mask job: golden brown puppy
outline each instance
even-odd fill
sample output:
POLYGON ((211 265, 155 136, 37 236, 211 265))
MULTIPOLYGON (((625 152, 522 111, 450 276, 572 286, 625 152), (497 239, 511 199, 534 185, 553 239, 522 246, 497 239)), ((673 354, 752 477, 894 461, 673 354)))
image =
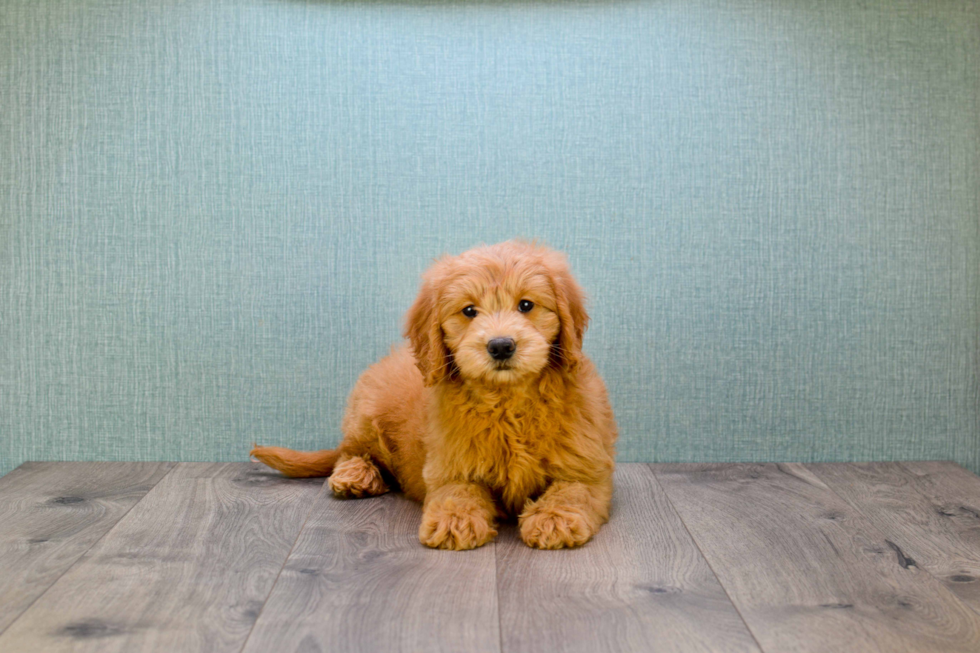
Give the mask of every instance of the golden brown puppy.
POLYGON ((521 537, 530 546, 550 549, 585 544, 609 518, 617 429, 604 384, 580 347, 588 322, 581 291, 561 254, 538 245, 512 241, 440 259, 425 273, 420 293, 407 315, 406 334, 410 342, 366 370, 353 389, 342 425, 344 439, 336 450, 301 452, 272 447, 256 447, 251 455, 288 476, 326 476, 333 493, 344 498, 380 495, 396 484, 408 497, 424 502, 419 538, 426 546, 456 550, 476 548, 494 539, 497 518, 518 517, 521 537))

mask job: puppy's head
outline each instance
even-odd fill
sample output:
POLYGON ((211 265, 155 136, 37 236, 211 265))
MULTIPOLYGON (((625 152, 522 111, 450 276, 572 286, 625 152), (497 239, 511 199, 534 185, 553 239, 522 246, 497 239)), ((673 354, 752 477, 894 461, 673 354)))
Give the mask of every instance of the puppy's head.
POLYGON ((576 365, 581 354, 582 339, 589 319, 584 307, 582 291, 572 276, 562 254, 535 244, 511 241, 492 246, 476 248, 458 256, 441 258, 424 275, 422 288, 406 319, 406 336, 410 339, 417 363, 428 386, 450 377, 501 385, 517 383, 538 376, 549 364, 568 371, 576 365))

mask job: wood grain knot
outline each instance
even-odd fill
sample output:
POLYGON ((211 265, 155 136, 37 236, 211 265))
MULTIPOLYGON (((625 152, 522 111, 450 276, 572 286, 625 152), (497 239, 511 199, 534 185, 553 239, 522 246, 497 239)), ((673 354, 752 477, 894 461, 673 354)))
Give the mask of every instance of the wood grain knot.
POLYGON ((915 560, 905 554, 899 546, 890 540, 885 540, 886 543, 894 550, 897 555, 898 564, 904 569, 911 567, 916 566, 915 560))
POLYGON ((56 497, 49 500, 48 503, 52 505, 71 505, 85 502, 87 500, 85 498, 76 496, 63 496, 59 497, 56 497))
POLYGON ((675 594, 683 592, 681 588, 673 586, 649 585, 637 585, 636 588, 648 594, 660 595, 675 594))
POLYGON ((89 620, 66 625, 58 631, 60 635, 81 639, 91 639, 115 636, 124 633, 123 629, 113 625, 97 620, 89 620))

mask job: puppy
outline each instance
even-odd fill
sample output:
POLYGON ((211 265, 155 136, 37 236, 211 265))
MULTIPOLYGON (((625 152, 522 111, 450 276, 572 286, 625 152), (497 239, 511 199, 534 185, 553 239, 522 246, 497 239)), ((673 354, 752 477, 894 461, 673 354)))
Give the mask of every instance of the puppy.
POLYGON ((250 455, 290 477, 329 476, 329 487, 339 497, 376 496, 398 487, 410 498, 424 502, 419 538, 428 547, 456 550, 477 548, 495 538, 497 520, 517 517, 522 540, 533 548, 554 549, 584 545, 608 519, 613 486, 614 452, 617 428, 603 382, 581 348, 588 320, 581 289, 572 276, 563 255, 536 244, 511 241, 439 259, 425 274, 420 292, 407 314, 405 333, 409 341, 363 373, 351 393, 342 426, 344 437, 336 451, 300 452, 273 447, 256 447, 250 455))

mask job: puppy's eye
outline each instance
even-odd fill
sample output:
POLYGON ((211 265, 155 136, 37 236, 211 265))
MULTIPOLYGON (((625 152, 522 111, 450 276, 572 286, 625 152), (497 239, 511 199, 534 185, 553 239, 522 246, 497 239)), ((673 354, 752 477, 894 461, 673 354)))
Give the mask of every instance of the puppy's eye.
POLYGON ((526 313, 532 310, 534 306, 534 303, 530 301, 525 299, 520 301, 518 307, 519 312, 526 313))
POLYGON ((463 315, 469 318, 475 318, 477 315, 477 310, 475 306, 471 305, 466 307, 462 310, 463 315))

